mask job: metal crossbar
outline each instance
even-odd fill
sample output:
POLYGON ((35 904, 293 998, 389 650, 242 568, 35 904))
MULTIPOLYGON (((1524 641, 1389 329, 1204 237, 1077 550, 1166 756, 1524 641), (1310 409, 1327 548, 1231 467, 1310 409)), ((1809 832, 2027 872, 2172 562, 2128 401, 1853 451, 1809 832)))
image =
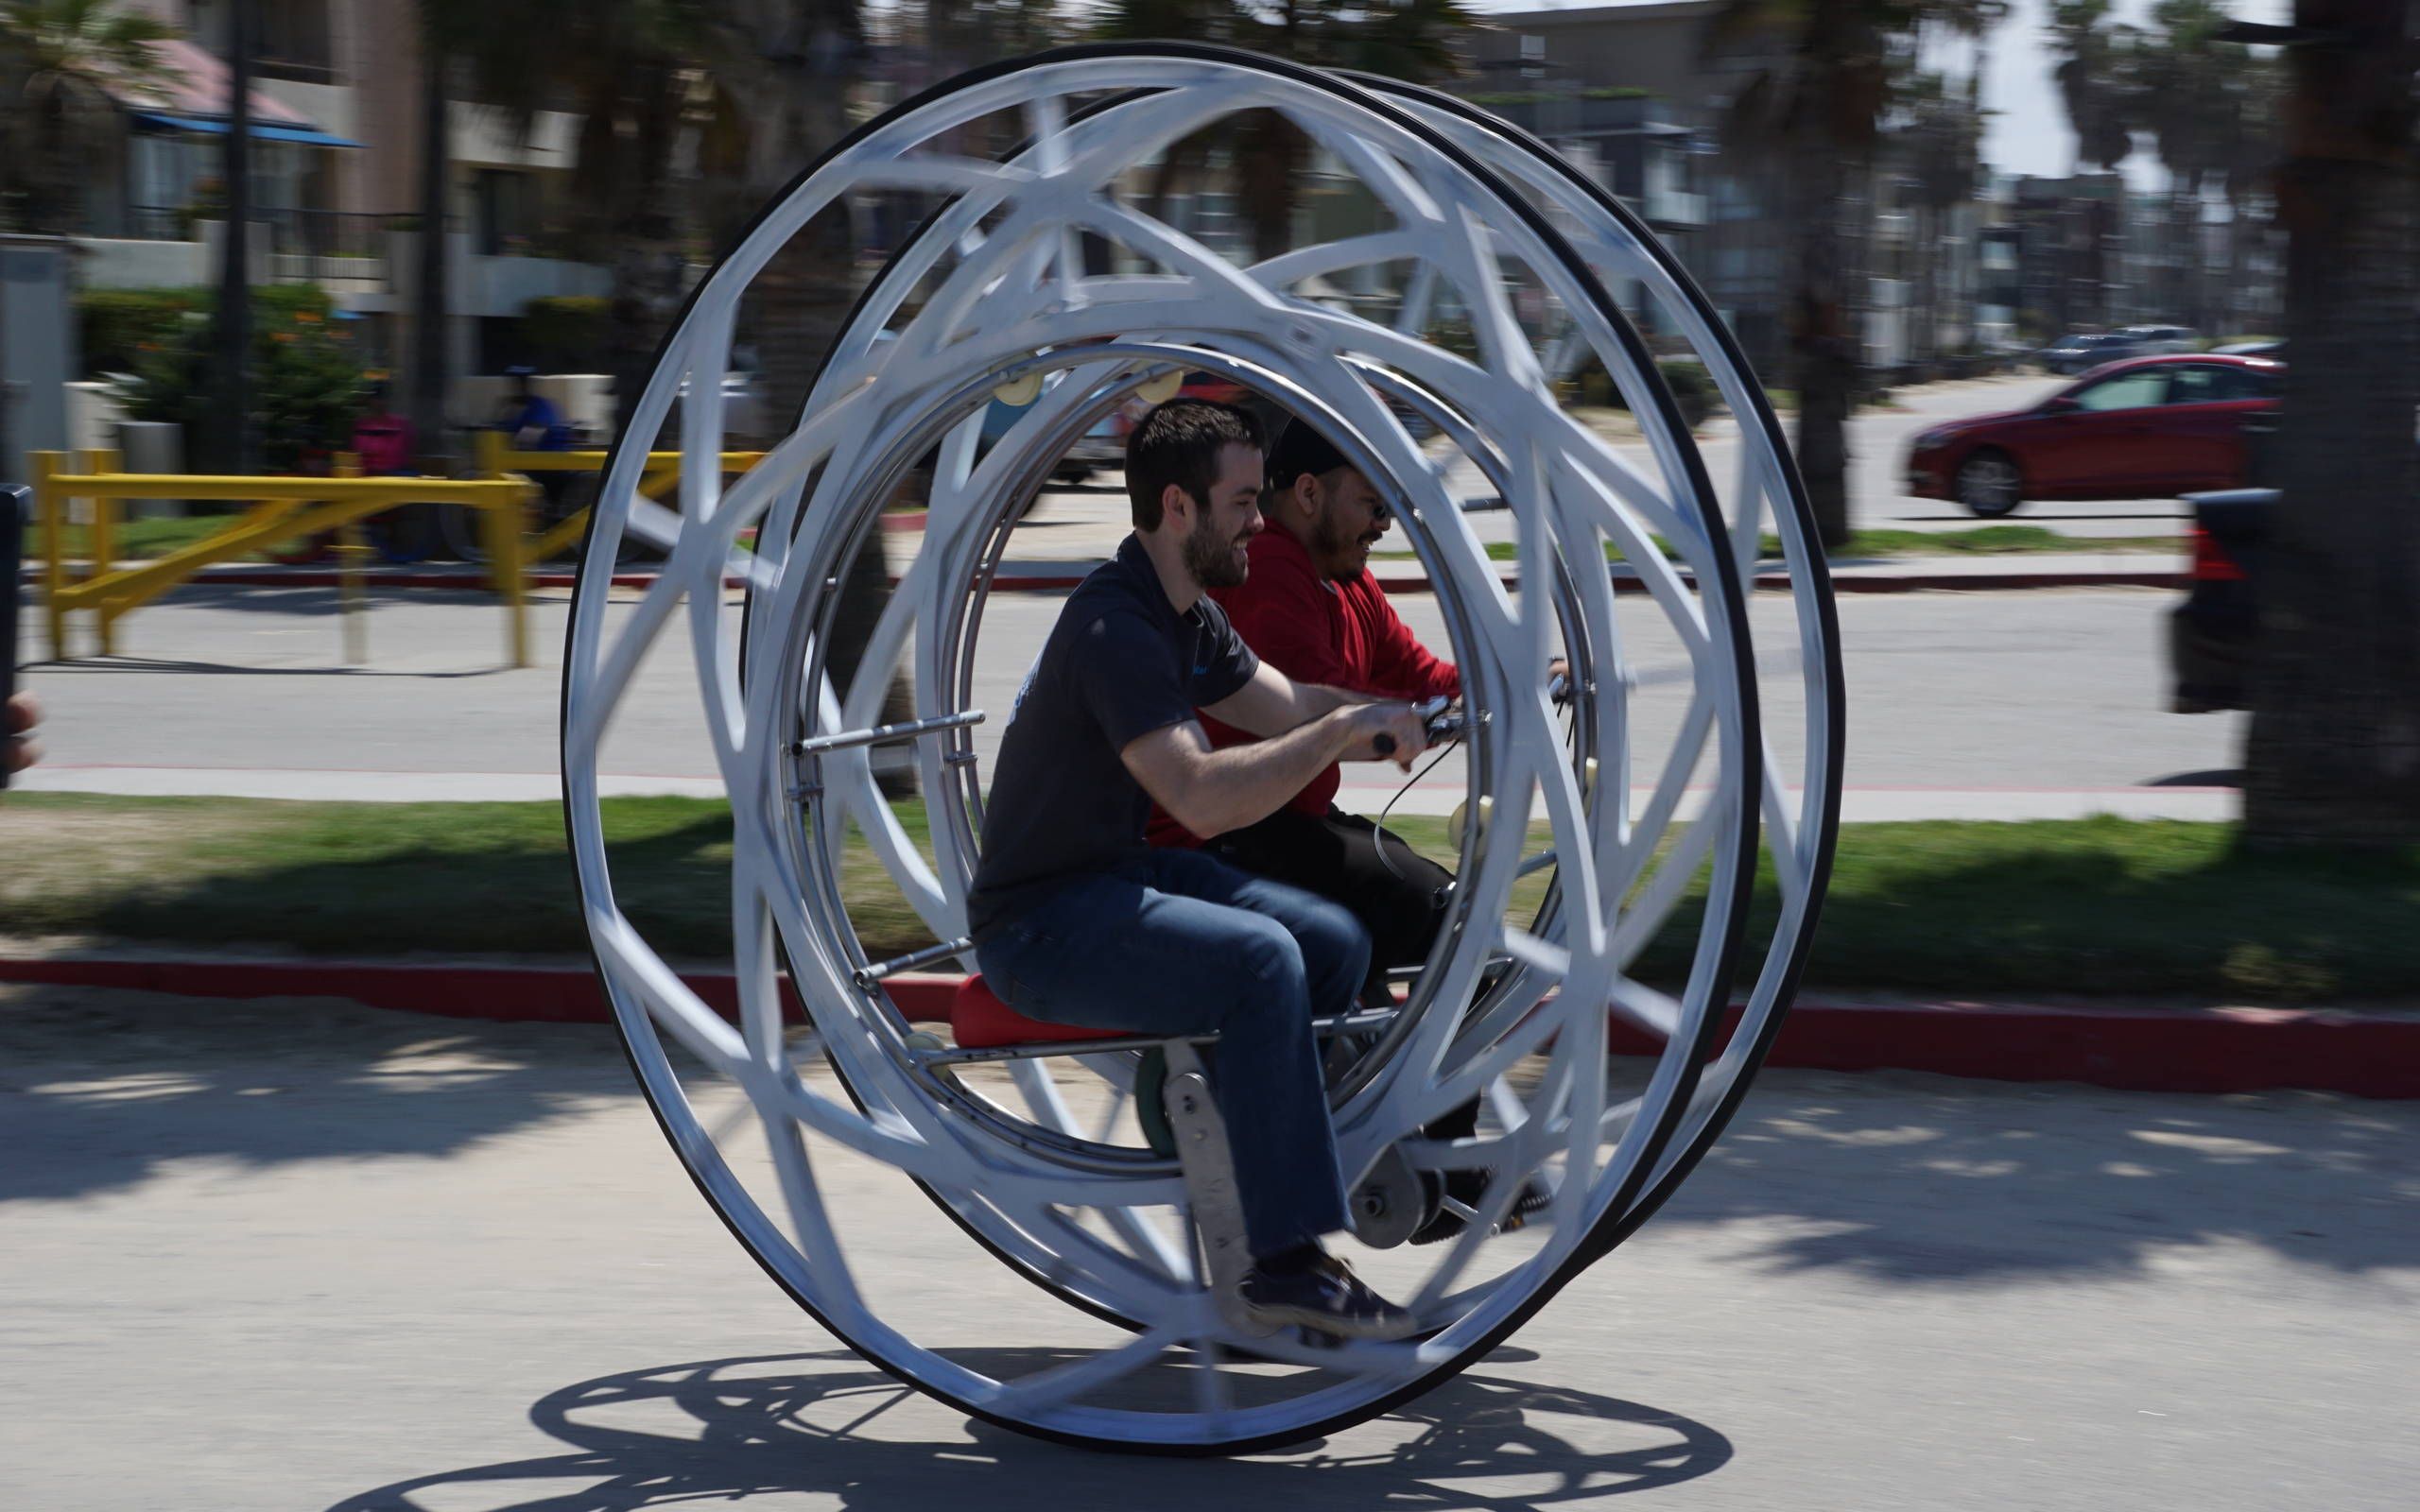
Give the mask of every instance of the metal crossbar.
MULTIPOLYGON (((81 472, 67 472, 63 452, 29 453, 45 563, 45 627, 52 659, 67 659, 69 614, 80 610, 95 613, 98 654, 113 654, 115 622, 189 580, 203 568, 286 540, 346 529, 372 516, 405 504, 443 501, 483 510, 491 540, 493 582, 505 601, 509 655, 514 666, 530 665, 530 645, 521 554, 522 520, 538 490, 525 478, 465 480, 357 476, 348 457, 333 478, 125 473, 115 451, 84 451, 81 472), (131 499, 216 500, 252 504, 223 531, 154 560, 120 567, 114 554, 118 502, 131 499), (80 577, 71 579, 64 551, 68 508, 76 498, 92 501, 89 559, 80 577)), ((342 553, 349 605, 360 603, 357 552, 342 553)))

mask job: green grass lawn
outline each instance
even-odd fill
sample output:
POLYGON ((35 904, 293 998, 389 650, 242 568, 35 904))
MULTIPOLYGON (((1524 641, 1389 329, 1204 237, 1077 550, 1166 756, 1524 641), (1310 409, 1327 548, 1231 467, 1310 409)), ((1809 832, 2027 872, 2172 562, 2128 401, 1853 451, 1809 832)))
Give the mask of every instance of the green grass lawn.
MULTIPOLYGON (((2045 553, 2184 552, 2184 537, 2170 536, 2114 538, 2078 538, 2038 525, 2002 524, 1937 532, 1898 529, 1860 529, 1853 532, 1847 547, 1833 555, 1833 559, 1932 555, 2017 555, 2045 553)), ((1506 561, 1517 559, 1518 547, 1512 542, 1491 542, 1485 546, 1489 559, 1506 561)), ((1782 546, 1778 537, 1768 532, 1760 537, 1760 553, 1769 558, 1779 558, 1782 546)), ((1414 552, 1374 552, 1374 558, 1384 559, 1413 559, 1414 552)), ((1608 561, 1623 560, 1621 551, 1609 542, 1605 549, 1608 561)), ((1668 558, 1676 556, 1668 542, 1657 536, 1653 541, 1668 558)))
MULTIPOLYGON (((125 561, 157 558, 228 530, 241 516, 232 514, 129 519, 121 518, 116 524, 112 547, 116 558, 125 561)), ((89 530, 81 524, 69 524, 63 531, 63 555, 70 559, 83 559, 90 557, 89 530)), ((28 527, 24 547, 28 558, 39 558, 44 547, 40 529, 28 527)))
MULTIPOLYGON (((1811 989, 1996 994, 2118 994, 2292 1003, 2420 999, 2420 855, 2256 854, 2237 850, 2229 825, 2103 819, 2019 823, 1938 822, 1846 826, 1807 982, 1811 989)), ((579 954, 586 950, 558 807, 545 803, 370 804, 18 794, 0 806, 0 838, 11 858, 0 884, 0 935, 362 955, 579 954)), ((667 955, 710 960, 727 954, 730 817, 719 803, 650 798, 606 803, 615 885, 626 910, 667 955)), ((853 852, 844 868, 844 892, 871 954, 900 954, 930 938, 868 856, 853 852)), ((1686 968, 1696 894, 1638 967, 1651 979, 1669 979, 1686 968)), ((1407 838, 1447 860, 1442 820, 1401 820, 1407 838)), ((1760 931, 1777 912, 1769 877, 1754 902, 1760 931)), ((922 809, 906 804, 902 822, 921 839, 922 809)))

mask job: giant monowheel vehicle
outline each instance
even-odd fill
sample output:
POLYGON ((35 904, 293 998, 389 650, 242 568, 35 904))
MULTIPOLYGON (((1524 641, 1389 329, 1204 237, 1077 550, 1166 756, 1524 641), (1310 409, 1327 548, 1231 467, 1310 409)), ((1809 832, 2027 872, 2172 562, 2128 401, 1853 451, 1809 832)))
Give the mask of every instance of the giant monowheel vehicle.
POLYGON ((828 1330, 902 1381, 968 1413, 1039 1436, 1122 1451, 1225 1453, 1294 1442, 1368 1418, 1474 1362, 1648 1217, 1720 1133, 1787 1009, 1817 916, 1837 820, 1841 694, 1830 595, 1797 482, 1760 388, 1706 302, 1644 226, 1547 147, 1443 95, 1175 43, 1067 49, 964 75, 864 126, 793 183, 692 296, 613 455, 584 552, 566 653, 562 739, 567 816, 595 954, 645 1092, 700 1189, 762 1265, 828 1330), (985 767, 1050 600, 995 592, 1011 527, 1072 443, 1116 409, 1207 377, 1319 427, 1388 493, 1464 679, 1467 722, 1425 787, 1459 798, 1451 919, 1396 1006, 1328 1027, 1337 1143, 1362 1223, 1355 1263, 1421 1318, 1416 1338, 1389 1343, 1238 1336, 1211 1293, 1199 1190, 1146 1125, 1143 1044, 1130 1040, 953 1042, 908 1017, 914 973, 972 968, 963 904, 980 834, 985 767), (731 918, 737 1013, 727 1019, 682 979, 649 907, 645 844, 622 849, 601 795, 621 712, 675 685, 694 696, 732 808, 731 918), (793 429, 728 480, 719 412, 675 396, 717 391, 759 277, 811 225, 908 204, 916 224, 858 301, 793 429), (1285 119, 1317 155, 1326 232, 1269 259, 1220 251, 1213 206, 1168 198, 1156 164, 1251 112, 1285 119), (897 586, 848 674, 831 667, 838 598, 904 476, 931 470, 923 530, 891 543, 897 586), (1703 455, 1628 308, 1711 375, 1737 423, 1703 455), (1404 1211, 1433 1213, 1451 1170, 1489 1176, 1454 1241, 1406 1246, 1404 1211), (1583 369, 1610 386, 1628 420, 1591 427, 1559 397, 1583 369), (659 437, 683 455, 677 510, 639 491, 659 437), (651 586, 615 593, 612 573, 627 539, 667 554, 651 586), (913 765, 923 805, 886 801, 881 761, 913 765), (1525 1228, 1499 1222, 1526 1183, 1552 1199, 1525 1228), (1477 1130, 1448 1139, 1423 1130, 1476 1100, 1477 1130), (1773 875, 1777 907, 1750 914, 1759 862, 1773 875))

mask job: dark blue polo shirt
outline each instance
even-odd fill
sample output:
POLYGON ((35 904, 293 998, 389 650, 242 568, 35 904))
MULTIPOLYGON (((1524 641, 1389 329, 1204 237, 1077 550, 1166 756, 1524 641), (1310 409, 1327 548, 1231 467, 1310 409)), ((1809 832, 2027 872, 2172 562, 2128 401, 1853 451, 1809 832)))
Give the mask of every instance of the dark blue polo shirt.
POLYGON ((981 858, 969 899, 970 926, 977 939, 1019 914, 1064 876, 1106 870, 1149 852, 1144 833, 1151 801, 1118 756, 1138 736, 1195 719, 1195 709, 1218 703, 1246 685, 1259 661, 1236 634, 1223 610, 1205 595, 1184 615, 1178 615, 1140 542, 1130 534, 1114 558, 1088 576, 1070 596, 1016 698, 986 799, 981 858))

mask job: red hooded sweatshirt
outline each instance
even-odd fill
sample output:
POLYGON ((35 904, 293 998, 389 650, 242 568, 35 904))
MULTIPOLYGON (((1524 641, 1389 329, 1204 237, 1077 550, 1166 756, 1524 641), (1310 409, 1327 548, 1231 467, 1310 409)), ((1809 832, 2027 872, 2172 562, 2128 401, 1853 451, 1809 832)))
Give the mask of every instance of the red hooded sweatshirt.
MULTIPOLYGON (((1271 525, 1248 541, 1249 576, 1241 586, 1210 590, 1247 645, 1292 680, 1413 700, 1460 694, 1459 670, 1430 654, 1403 624, 1369 570, 1342 583, 1322 578, 1305 546, 1285 529, 1271 525)), ((1340 770, 1333 763, 1286 805, 1305 815, 1323 816, 1340 787, 1340 770)), ((1154 845, 1198 847, 1203 842, 1155 806, 1146 834, 1154 845)), ((1215 747, 1245 744, 1257 738, 1203 714, 1201 720, 1215 747)))

